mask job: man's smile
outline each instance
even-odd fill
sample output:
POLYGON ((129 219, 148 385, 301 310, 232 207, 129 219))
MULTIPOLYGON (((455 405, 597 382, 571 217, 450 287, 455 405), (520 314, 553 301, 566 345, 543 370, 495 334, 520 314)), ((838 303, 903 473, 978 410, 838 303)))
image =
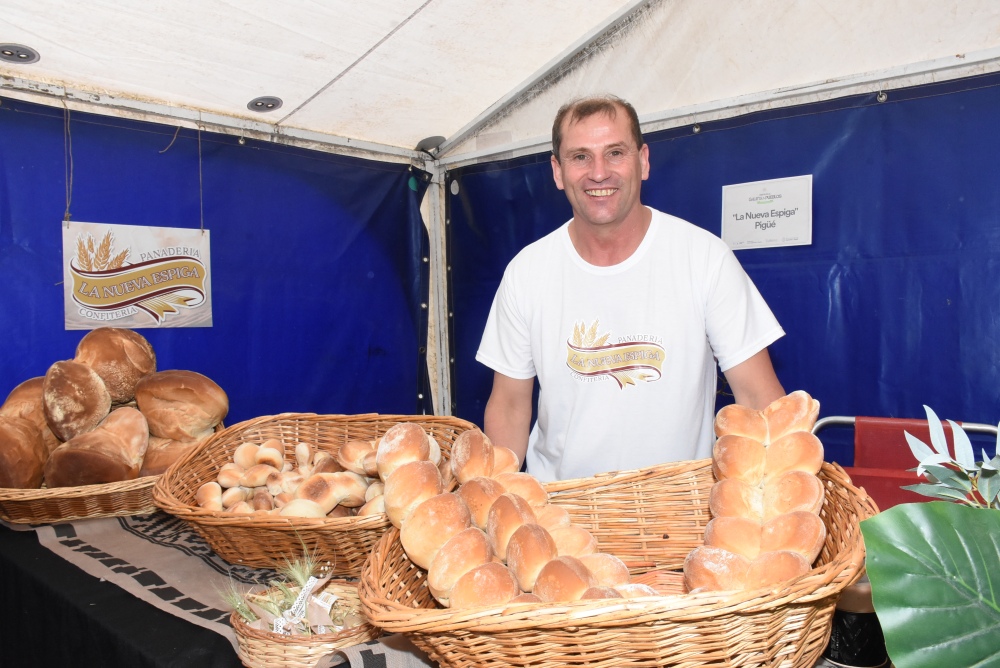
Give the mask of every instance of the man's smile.
POLYGON ((609 196, 617 192, 618 188, 605 188, 603 189, 595 189, 585 190, 586 194, 593 197, 602 197, 609 196))

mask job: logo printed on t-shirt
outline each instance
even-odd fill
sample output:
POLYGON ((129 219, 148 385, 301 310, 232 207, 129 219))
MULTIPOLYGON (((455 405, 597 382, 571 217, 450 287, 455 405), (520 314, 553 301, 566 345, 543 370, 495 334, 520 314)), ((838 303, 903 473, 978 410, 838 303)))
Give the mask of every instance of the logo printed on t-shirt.
POLYGON ((593 382, 610 378, 615 380, 621 389, 628 385, 635 385, 638 381, 651 382, 659 380, 665 355, 664 348, 656 342, 658 337, 646 335, 632 335, 619 337, 616 343, 608 343, 611 333, 598 334, 600 320, 595 320, 588 328, 583 321, 575 324, 572 336, 567 340, 567 365, 578 380, 593 382))

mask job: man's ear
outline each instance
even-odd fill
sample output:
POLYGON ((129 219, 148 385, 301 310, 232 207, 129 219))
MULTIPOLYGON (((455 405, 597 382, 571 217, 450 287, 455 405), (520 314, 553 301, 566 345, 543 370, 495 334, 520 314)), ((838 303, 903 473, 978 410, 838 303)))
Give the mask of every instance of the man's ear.
POLYGON ((564 190, 563 180, 562 182, 561 164, 555 155, 553 154, 550 159, 553 172, 553 177, 556 185, 559 190, 564 190))
POLYGON ((641 180, 648 180, 650 171, 648 143, 644 143, 640 150, 641 166, 641 180))

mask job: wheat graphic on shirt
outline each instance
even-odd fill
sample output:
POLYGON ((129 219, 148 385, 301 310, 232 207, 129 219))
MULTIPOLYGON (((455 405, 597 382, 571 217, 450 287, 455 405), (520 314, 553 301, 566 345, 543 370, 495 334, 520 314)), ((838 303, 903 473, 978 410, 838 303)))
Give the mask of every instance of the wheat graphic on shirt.
MULTIPOLYGON (((598 336, 599 326, 599 319, 594 321, 589 327, 583 322, 575 322, 572 338, 572 344, 576 347, 593 350, 605 345, 610 337, 610 331, 598 336)), ((616 379, 623 390, 626 385, 636 385, 636 380, 646 380, 650 375, 639 370, 626 370, 612 371, 608 374, 616 379)))

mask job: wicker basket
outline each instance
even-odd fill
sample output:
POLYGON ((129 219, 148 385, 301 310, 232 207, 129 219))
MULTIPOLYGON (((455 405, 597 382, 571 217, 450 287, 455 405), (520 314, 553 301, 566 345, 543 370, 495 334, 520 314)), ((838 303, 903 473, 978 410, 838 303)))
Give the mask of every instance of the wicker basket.
MULTIPOLYGON (((336 633, 319 634, 308 637, 294 637, 257 629, 251 626, 237 613, 233 611, 230 620, 238 641, 238 655, 243 664, 251 668, 313 668, 325 656, 338 650, 378 638, 381 634, 380 630, 367 623, 336 633)), ((342 598, 349 599, 356 607, 358 603, 357 584, 333 581, 326 585, 325 590, 333 591, 342 598)))
POLYGON ((827 491, 821 514, 829 533, 815 568, 805 575, 772 588, 735 593, 683 594, 681 573, 677 572, 689 550, 700 543, 709 515, 708 494, 712 484, 711 460, 706 459, 547 485, 552 502, 567 508, 573 522, 588 528, 597 537, 601 550, 621 557, 631 566, 635 581, 650 584, 665 596, 626 600, 601 600, 554 604, 529 604, 453 610, 439 608, 426 587, 426 574, 405 557, 395 528, 383 535, 362 571, 359 592, 366 617, 385 631, 403 633, 443 666, 453 667, 676 666, 812 668, 828 641, 834 607, 842 589, 862 576, 864 552, 859 522, 878 511, 871 499, 854 487, 839 465, 824 464, 820 477, 827 491))
POLYGON ((448 457, 452 444, 459 434, 475 427, 472 423, 450 417, 366 414, 362 415, 330 415, 287 413, 261 417, 233 425, 210 437, 197 451, 190 453, 172 466, 160 478, 153 490, 154 503, 163 510, 189 522, 219 556, 230 563, 260 568, 275 568, 302 556, 304 549, 333 574, 357 577, 371 548, 391 525, 386 515, 316 519, 254 514, 244 515, 204 510, 195 504, 195 494, 202 484, 214 480, 223 464, 232 461, 235 449, 243 442, 262 442, 273 437, 286 445, 286 458, 294 457, 294 443, 305 442, 334 454, 349 440, 372 440, 380 437, 387 429, 400 422, 416 422, 438 441, 443 459, 448 457))
POLYGON ((152 496, 153 487, 159 476, 148 476, 137 479, 113 483, 45 489, 0 489, 0 518, 7 522, 35 524, 58 523, 83 519, 141 514, 156 511, 152 496))

